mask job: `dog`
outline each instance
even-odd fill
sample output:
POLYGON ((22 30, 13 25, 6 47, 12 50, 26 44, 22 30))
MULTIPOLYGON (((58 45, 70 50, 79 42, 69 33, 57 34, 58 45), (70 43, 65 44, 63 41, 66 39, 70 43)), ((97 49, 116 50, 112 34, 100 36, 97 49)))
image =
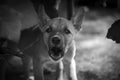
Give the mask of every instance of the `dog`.
POLYGON ((120 37, 119 39, 120 35, 119 37, 120 32, 119 34, 120 30, 119 26, 120 24, 120 20, 116 20, 111 26, 108 30, 106 37, 110 39, 111 39, 117 43, 119 43, 120 41, 120 37))
POLYGON ((40 5, 39 8, 38 16, 39 14, 40 23, 39 27, 40 31, 38 40, 30 47, 22 53, 31 54, 33 62, 33 71, 35 80, 44 80, 44 73, 43 75, 44 66, 47 62, 51 62, 56 64, 58 65, 57 68, 56 80, 64 80, 64 71, 67 75, 68 80, 77 80, 76 69, 76 64, 74 59, 76 51, 76 47, 74 37, 75 39, 76 34, 79 33, 80 29, 81 29, 81 25, 83 18, 84 14, 84 10, 82 9, 75 11, 73 16, 70 21, 66 19, 61 17, 58 17, 51 19, 48 17, 44 10, 44 6, 42 5, 40 5), (67 61, 68 63, 68 65, 65 65, 64 62, 67 61))
MULTIPOLYGON (((17 45, 19 42, 20 37, 21 33, 22 30, 30 28, 38 23, 38 19, 36 18, 38 18, 33 6, 30 0, 14 0, 8 1, 8 0, 4 2, 2 1, 0 5, 0 48, 3 50, 0 50, 0 51, 4 50, 1 48, 10 48, 10 53, 11 51, 10 55, 12 56, 7 56, 10 58, 8 58, 4 61, 5 60, 0 60, 1 61, 0 64, 1 68, 0 73, 1 74, 0 78, 1 80, 5 80, 6 68, 10 66, 6 65, 6 60, 10 61, 14 53, 14 51, 17 52, 19 50, 17 46, 17 45)), ((8 53, 5 49, 5 52, 3 51, 4 54, 7 53, 9 54, 9 50, 8 53)))

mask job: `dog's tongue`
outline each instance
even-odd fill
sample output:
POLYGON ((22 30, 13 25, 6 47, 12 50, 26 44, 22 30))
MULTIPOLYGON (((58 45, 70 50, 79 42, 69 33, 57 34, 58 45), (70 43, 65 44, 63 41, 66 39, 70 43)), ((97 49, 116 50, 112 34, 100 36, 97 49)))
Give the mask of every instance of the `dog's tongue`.
POLYGON ((62 53, 62 49, 61 49, 57 47, 53 47, 52 49, 51 47, 51 51, 56 55, 58 55, 61 51, 62 53))

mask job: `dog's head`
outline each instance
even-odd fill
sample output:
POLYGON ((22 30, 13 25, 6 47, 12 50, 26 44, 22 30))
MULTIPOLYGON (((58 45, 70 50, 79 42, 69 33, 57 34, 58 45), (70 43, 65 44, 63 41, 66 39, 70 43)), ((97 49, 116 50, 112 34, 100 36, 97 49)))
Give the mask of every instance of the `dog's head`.
POLYGON ((82 12, 79 11, 75 16, 73 16, 72 20, 68 20, 64 18, 59 17, 51 19, 46 15, 44 11, 43 6, 41 6, 40 9, 41 12, 39 14, 42 26, 41 24, 40 28, 43 33, 44 42, 47 47, 47 50, 49 55, 52 60, 57 61, 62 59, 65 54, 66 52, 67 54, 68 49, 71 45, 71 44, 74 39, 75 34, 76 36, 76 32, 78 32, 80 30, 81 26, 81 24, 83 16, 83 11, 81 10, 82 12))

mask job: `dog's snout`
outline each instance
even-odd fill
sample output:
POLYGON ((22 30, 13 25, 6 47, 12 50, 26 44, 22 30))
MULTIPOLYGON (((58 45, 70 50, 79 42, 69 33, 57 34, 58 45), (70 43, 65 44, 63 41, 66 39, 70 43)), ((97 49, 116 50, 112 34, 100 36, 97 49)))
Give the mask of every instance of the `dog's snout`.
POLYGON ((54 37, 52 38, 52 42, 55 46, 56 45, 60 44, 60 38, 58 37, 54 37))

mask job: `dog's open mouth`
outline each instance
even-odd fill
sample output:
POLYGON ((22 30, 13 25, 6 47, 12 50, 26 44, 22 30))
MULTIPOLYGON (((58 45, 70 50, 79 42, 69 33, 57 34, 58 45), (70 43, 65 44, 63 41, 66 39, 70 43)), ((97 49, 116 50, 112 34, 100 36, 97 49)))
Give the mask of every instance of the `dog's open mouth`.
POLYGON ((49 49, 49 55, 52 59, 56 61, 61 59, 64 55, 63 53, 63 49, 59 47, 53 47, 49 49))

